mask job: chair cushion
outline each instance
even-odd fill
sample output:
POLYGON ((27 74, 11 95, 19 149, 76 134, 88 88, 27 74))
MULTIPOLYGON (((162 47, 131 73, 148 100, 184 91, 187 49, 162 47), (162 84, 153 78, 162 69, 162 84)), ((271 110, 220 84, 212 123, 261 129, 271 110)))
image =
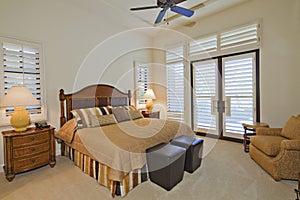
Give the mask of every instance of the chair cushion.
POLYGON ((275 156, 279 153, 281 141, 286 140, 286 138, 278 136, 260 135, 258 136, 251 136, 250 139, 251 144, 269 156, 275 156))
POLYGON ((300 139, 300 115, 299 115, 296 117, 292 116, 287 122, 282 130, 281 135, 281 136, 285 137, 289 139, 300 139))

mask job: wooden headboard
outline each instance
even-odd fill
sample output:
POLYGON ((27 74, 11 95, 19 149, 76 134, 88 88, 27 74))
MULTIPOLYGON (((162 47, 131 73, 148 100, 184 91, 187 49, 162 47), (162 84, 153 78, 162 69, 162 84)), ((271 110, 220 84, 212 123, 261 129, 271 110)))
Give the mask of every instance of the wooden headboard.
POLYGON ((109 85, 101 84, 94 85, 88 86, 76 92, 68 94, 65 94, 63 89, 60 89, 59 93, 60 107, 60 126, 62 127, 65 122, 69 120, 73 117, 71 111, 71 110, 75 109, 84 108, 94 107, 107 106, 109 105, 114 106, 118 106, 131 105, 131 93, 129 89, 127 93, 125 93, 114 87, 109 85))

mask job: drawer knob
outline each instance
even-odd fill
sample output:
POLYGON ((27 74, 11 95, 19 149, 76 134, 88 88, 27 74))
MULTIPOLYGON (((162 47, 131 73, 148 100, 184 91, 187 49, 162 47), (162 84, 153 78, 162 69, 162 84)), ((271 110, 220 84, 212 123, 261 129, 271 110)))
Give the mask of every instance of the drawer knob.
POLYGON ((31 137, 31 140, 34 141, 35 139, 35 137, 31 137))
POLYGON ((35 151, 36 149, 35 148, 31 148, 31 151, 35 151))
POLYGON ((32 159, 32 163, 35 163, 37 161, 34 159, 32 159))

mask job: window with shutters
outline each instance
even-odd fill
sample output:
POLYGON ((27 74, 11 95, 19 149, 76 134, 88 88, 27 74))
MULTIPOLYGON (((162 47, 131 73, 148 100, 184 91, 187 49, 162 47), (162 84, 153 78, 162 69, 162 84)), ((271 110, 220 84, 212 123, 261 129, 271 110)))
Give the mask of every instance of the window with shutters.
POLYGON ((248 47, 249 45, 254 46, 258 46, 259 42, 259 32, 258 30, 260 25, 257 23, 249 25, 248 25, 233 29, 225 32, 221 32, 220 35, 220 50, 225 50, 237 48, 241 47, 245 49, 247 45, 248 47))
POLYGON ((189 44, 189 56, 191 60, 193 60, 199 57, 204 57, 208 54, 216 53, 218 49, 218 38, 217 34, 213 34, 213 35, 202 38, 195 40, 191 41, 189 44))
POLYGON ((168 119, 173 120, 179 121, 183 121, 184 113, 184 67, 183 50, 183 46, 180 46, 175 48, 167 50, 166 55, 167 78, 167 105, 168 119))
MULTIPOLYGON (((0 37, 1 47, 1 70, 0 75, 1 87, 0 91, 2 96, 6 94, 9 89, 14 85, 22 84, 26 86, 33 94, 40 103, 40 106, 30 106, 26 108, 29 114, 32 121, 46 119, 46 112, 45 103, 42 80, 43 75, 42 70, 43 65, 42 62, 42 48, 40 44, 33 43, 16 40, 15 39, 3 38, 0 37)), ((1 125, 5 125, 9 123, 10 116, 14 108, 9 108, 1 109, 0 120, 1 125)))
POLYGON ((214 134, 229 137, 242 138, 243 130, 241 124, 259 121, 259 92, 257 83, 259 78, 258 66, 259 62, 259 51, 260 41, 259 32, 260 24, 254 23, 242 26, 221 32, 215 36, 205 37, 190 43, 189 54, 192 66, 193 88, 193 126, 195 131, 214 134), (206 50, 212 55, 207 54, 203 57, 206 50), (193 58, 201 57, 198 60, 193 58))
POLYGON ((136 104, 137 108, 145 108, 146 103, 146 99, 144 99, 144 95, 146 91, 149 87, 149 67, 146 65, 138 63, 136 63, 135 66, 135 76, 136 82, 135 80, 136 86, 135 85, 136 91, 136 104))
POLYGON ((225 31, 223 31, 196 39, 189 42, 189 56, 190 60, 194 60, 223 55, 238 52, 257 49, 260 45, 260 23, 256 22, 247 24, 234 28, 229 29, 225 31))

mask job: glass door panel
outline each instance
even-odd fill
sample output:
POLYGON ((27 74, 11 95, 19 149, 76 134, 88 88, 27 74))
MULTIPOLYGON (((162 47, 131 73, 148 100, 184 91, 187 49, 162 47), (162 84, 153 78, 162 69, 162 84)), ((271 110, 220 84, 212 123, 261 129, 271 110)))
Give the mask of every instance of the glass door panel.
POLYGON ((207 60, 203 61, 195 62, 192 64, 193 70, 193 78, 194 98, 193 102, 194 112, 194 130, 198 132, 207 133, 218 135, 218 110, 217 112, 218 105, 217 101, 218 97, 218 90, 217 85, 218 81, 217 76, 217 60, 207 60))
POLYGON ((223 136, 238 138, 242 138, 244 131, 241 123, 253 122, 255 111, 255 104, 254 100, 255 88, 255 53, 247 53, 249 54, 228 57, 222 59, 223 67, 223 99, 225 102, 225 111, 223 115, 224 122, 223 127, 223 136))

